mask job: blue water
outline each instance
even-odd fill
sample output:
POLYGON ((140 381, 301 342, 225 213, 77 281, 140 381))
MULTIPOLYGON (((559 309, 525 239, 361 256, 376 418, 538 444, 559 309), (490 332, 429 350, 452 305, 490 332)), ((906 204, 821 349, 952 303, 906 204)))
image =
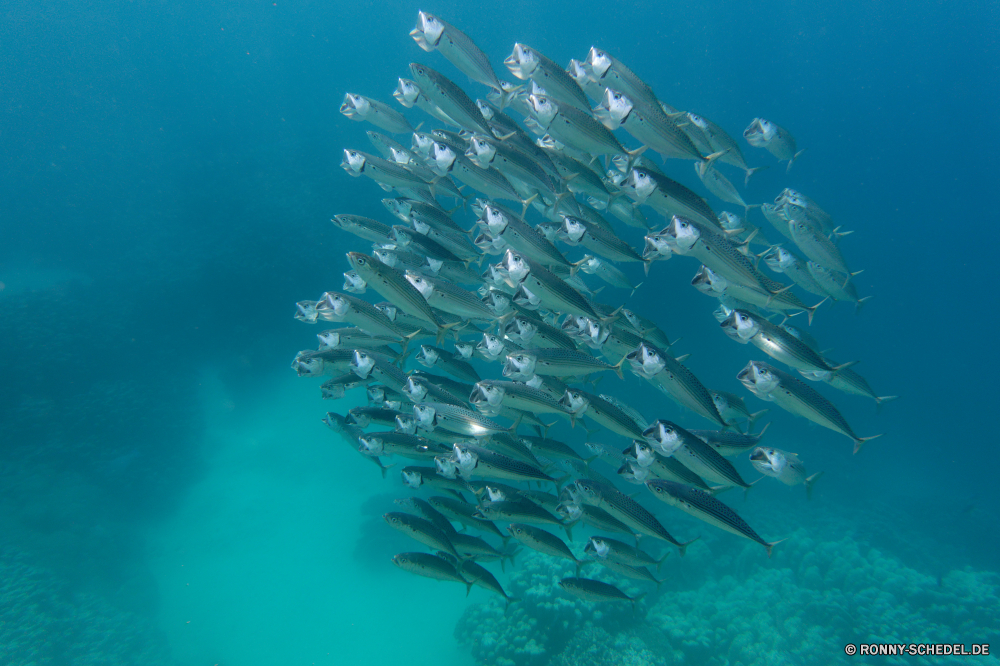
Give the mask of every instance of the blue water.
MULTIPOLYGON (((995 202, 1000 106, 1000 5, 994 2, 706 3, 499 2, 490 4, 129 2, 13 1, 4 6, 0 40, 0 664, 553 664, 821 664, 842 662, 846 642, 998 642, 1000 526, 996 474, 998 221, 995 202), (854 234, 842 241, 862 293, 875 296, 857 317, 846 304, 821 309, 811 330, 837 359, 853 360, 878 393, 901 395, 878 415, 864 398, 831 394, 859 434, 886 434, 852 457, 849 440, 773 409, 769 443, 802 454, 810 469, 825 472, 813 498, 765 479, 747 500, 725 496, 766 538, 788 538, 768 561, 759 547, 657 506, 676 534, 699 539, 685 558, 668 557, 661 592, 625 583, 623 590, 649 593, 635 617, 627 606, 575 604, 552 583, 564 565, 526 554, 499 580, 526 599, 508 613, 486 592, 412 577, 392 566, 391 554, 415 548, 380 520, 406 492, 392 468, 386 480, 319 422, 328 409, 346 410, 364 397, 322 403, 315 381, 295 378, 286 368, 294 352, 314 346, 316 329, 292 320, 293 303, 340 287, 344 250, 365 247, 327 222, 337 212, 388 219, 372 181, 350 179, 338 165, 342 147, 370 150, 362 126, 337 113, 345 90, 386 100, 411 61, 422 61, 467 84, 438 53, 424 54, 408 36, 419 9, 435 12, 472 35, 504 79, 503 59, 520 40, 563 64, 599 44, 644 77, 663 102, 708 116, 736 137, 758 115, 788 127, 806 152, 787 175, 767 152, 742 145, 750 165, 771 164, 743 191, 748 203, 771 201, 784 186, 809 194, 854 234)), ((711 302, 687 286, 695 265, 679 257, 658 265, 631 302, 692 354, 687 364, 708 385, 743 394, 753 410, 765 407, 733 379, 753 353, 716 331, 711 302)), ((637 378, 603 380, 654 417, 685 418, 671 403, 652 397, 637 378)), ((669 174, 702 192, 689 163, 672 161, 669 174)))

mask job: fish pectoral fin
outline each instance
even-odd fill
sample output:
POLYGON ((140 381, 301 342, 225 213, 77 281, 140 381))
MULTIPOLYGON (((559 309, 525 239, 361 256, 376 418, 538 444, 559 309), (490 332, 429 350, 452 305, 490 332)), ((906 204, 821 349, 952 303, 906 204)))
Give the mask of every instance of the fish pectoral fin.
POLYGON ((847 363, 839 364, 829 369, 834 374, 835 374, 842 370, 849 368, 859 363, 861 361, 852 361, 847 363))

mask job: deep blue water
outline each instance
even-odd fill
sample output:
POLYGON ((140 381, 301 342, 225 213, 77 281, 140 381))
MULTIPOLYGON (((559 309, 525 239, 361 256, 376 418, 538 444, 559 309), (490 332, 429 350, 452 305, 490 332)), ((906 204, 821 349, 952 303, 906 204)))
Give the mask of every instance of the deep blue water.
MULTIPOLYGON (((710 542, 677 565, 663 597, 769 584, 753 572, 763 566, 773 577, 794 569, 800 589, 850 588, 846 577, 809 580, 802 562, 810 549, 860 548, 856 562, 890 560, 914 591, 928 581, 945 599, 889 600, 887 609, 911 603, 916 615, 894 619, 898 640, 985 641, 959 607, 995 608, 998 534, 995 436, 998 220, 993 196, 1000 143, 1000 5, 994 2, 750 3, 435 3, 38 2, 5 5, 0 26, 0 501, 0 630, 2 663, 154 663, 208 664, 347 663, 357 660, 465 663, 473 658, 453 635, 459 615, 490 597, 404 576, 387 559, 409 546, 378 518, 403 491, 392 470, 387 481, 325 430, 316 383, 293 378, 286 368, 293 353, 314 345, 315 330, 291 319, 294 303, 340 287, 345 250, 365 246, 327 222, 337 212, 387 219, 374 183, 349 178, 339 166, 341 148, 370 149, 362 126, 337 112, 345 90, 387 101, 410 61, 422 61, 467 84, 438 53, 424 54, 407 35, 419 9, 435 12, 473 36, 502 78, 511 78, 501 63, 519 40, 563 64, 599 44, 644 77, 663 102, 708 116, 736 137, 754 116, 768 117, 792 131, 805 153, 787 175, 766 152, 742 145, 750 165, 771 164, 743 191, 748 203, 771 201, 784 186, 808 193, 854 234, 842 241, 862 293, 875 296, 857 317, 846 304, 821 309, 811 330, 838 359, 853 360, 878 393, 902 396, 877 415, 865 399, 835 396, 858 433, 886 435, 852 457, 848 440, 772 409, 774 444, 807 455, 809 468, 826 472, 809 506, 796 489, 763 485, 740 509, 776 537, 794 534, 799 545, 762 563, 762 554, 682 518, 678 531, 710 542), (913 618, 935 605, 934 625, 913 618), (177 572, 197 566, 189 581, 177 572)), ((695 266, 679 257, 656 266, 632 302, 680 342, 690 367, 709 385, 744 394, 734 377, 752 353, 716 331, 709 301, 686 285, 695 266)), ((828 620, 849 640, 880 639, 868 616, 852 610, 853 625, 838 624, 813 602, 787 610, 820 627, 828 620)), ((713 637, 718 649, 700 652, 673 635, 669 648, 700 664, 730 654, 736 630, 713 637)), ((622 388, 653 415, 660 407, 632 377, 622 388)), ((702 192, 688 162, 672 161, 670 175, 702 192)), ((755 663, 807 663, 781 654, 785 648, 760 649, 755 663)), ((618 636, 631 622, 610 612, 601 630, 618 636)), ((654 650, 653 625, 642 628, 645 645, 654 650)))

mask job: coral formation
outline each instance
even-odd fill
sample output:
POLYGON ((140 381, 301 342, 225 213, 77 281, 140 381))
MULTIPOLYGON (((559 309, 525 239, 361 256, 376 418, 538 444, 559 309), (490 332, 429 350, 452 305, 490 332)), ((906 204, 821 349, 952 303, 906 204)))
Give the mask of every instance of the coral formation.
MULTIPOLYGON (((467 646, 480 664, 558 666, 585 663, 611 666, 677 664, 764 666, 850 663, 843 650, 847 643, 999 643, 1000 633, 995 618, 1000 616, 1000 576, 967 568, 954 570, 939 578, 917 571, 882 551, 846 537, 823 541, 800 529, 784 545, 778 560, 761 560, 752 544, 735 545, 710 557, 704 545, 691 549, 697 563, 674 562, 663 591, 646 599, 635 618, 626 604, 592 604, 569 598, 555 586, 559 578, 573 573, 571 564, 536 554, 525 558, 524 566, 510 577, 511 593, 523 599, 504 618, 502 604, 494 600, 469 609, 456 627, 456 637, 467 646), (681 574, 690 567, 700 574, 692 577, 681 574)), ((631 595, 645 591, 590 568, 587 574, 617 585, 631 595)), ((883 663, 904 664, 913 657, 887 657, 883 663)), ((960 657, 936 657, 936 663, 960 663, 960 657)), ((996 656, 980 658, 989 663, 998 663, 996 656)))
POLYGON ((137 616, 119 611, 100 598, 87 594, 72 592, 68 587, 46 572, 29 565, 23 556, 10 549, 2 549, 0 553, 0 662, 6 666, 132 666, 139 663, 145 666, 167 666, 173 663, 166 656, 166 646, 137 616))

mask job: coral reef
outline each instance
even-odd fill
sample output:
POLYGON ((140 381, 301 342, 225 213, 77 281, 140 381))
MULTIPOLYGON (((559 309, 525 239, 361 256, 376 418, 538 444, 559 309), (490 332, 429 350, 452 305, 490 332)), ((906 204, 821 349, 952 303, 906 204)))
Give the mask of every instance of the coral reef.
POLYGON ((167 666, 174 663, 166 657, 166 645, 137 616, 119 611, 98 597, 73 591, 49 574, 28 564, 23 555, 4 548, 0 553, 0 662, 6 666, 129 666, 139 664, 146 666, 167 666))
MULTIPOLYGON (((496 599, 469 608, 456 626, 455 635, 459 643, 469 646, 474 657, 482 663, 499 666, 532 666, 546 664, 584 631, 597 627, 606 632, 619 632, 641 621, 641 607, 636 615, 629 604, 616 602, 594 603, 581 600, 567 594, 557 585, 560 579, 576 575, 574 565, 566 560, 532 552, 522 552, 506 586, 507 594, 521 601, 511 604, 505 616, 503 601, 496 599)), ((613 584, 631 597, 643 594, 650 588, 617 579, 597 565, 588 565, 581 575, 613 584)))
MULTIPOLYGON (((569 598, 555 586, 559 578, 573 573, 570 564, 542 556, 525 557, 524 566, 510 577, 511 594, 523 598, 504 618, 502 604, 495 601, 468 609, 456 628, 456 637, 467 646, 480 664, 558 666, 584 663, 605 666, 683 664, 765 666, 851 663, 843 651, 847 643, 1000 643, 1000 630, 994 618, 1000 616, 1000 576, 965 567, 938 577, 919 572, 882 551, 847 537, 823 541, 800 529, 784 544, 776 560, 762 559, 755 544, 741 544, 719 549, 698 544, 684 561, 674 560, 665 590, 646 600, 635 618, 626 604, 591 604, 569 598)), ((591 568, 587 573, 617 585, 631 595, 642 591, 591 568)), ((913 658, 882 657, 880 663, 904 664, 913 658)), ((960 657, 936 657, 935 663, 960 663, 960 657)), ((1000 663, 994 655, 976 663, 1000 663)))

